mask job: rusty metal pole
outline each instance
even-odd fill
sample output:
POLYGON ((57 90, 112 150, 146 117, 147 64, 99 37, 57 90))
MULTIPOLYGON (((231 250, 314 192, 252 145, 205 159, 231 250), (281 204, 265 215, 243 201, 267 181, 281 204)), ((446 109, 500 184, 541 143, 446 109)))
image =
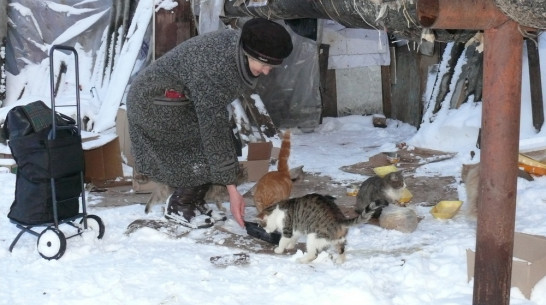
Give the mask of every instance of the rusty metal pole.
POLYGON ((478 224, 477 229, 473 305, 509 305, 511 278, 517 183, 521 94, 522 52, 523 39, 516 22, 512 21, 499 10, 492 0, 418 0, 417 5, 418 16, 422 26, 443 29, 464 29, 485 30, 484 38, 482 124, 479 201, 478 206, 478 224))
POLYGON ((484 53, 482 120, 481 159, 480 164, 480 199, 478 207, 478 224, 477 228, 475 277, 473 304, 509 304, 510 294, 516 202, 520 120, 522 60, 523 39, 516 22, 510 21, 498 27, 485 30, 484 41, 485 46, 484 53))

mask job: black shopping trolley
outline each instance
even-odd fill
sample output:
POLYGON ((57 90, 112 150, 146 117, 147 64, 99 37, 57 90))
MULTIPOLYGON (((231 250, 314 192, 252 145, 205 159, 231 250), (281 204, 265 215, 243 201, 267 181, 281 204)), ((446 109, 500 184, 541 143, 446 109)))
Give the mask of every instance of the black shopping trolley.
POLYGON ((42 257, 49 260, 62 257, 66 249, 66 239, 81 235, 85 230, 90 229, 94 231, 99 239, 103 237, 105 228, 100 216, 87 215, 84 184, 84 159, 81 136, 81 121, 80 108, 78 54, 74 48, 60 45, 53 45, 49 53, 51 98, 51 109, 42 101, 36 101, 23 106, 16 106, 8 112, 3 129, 4 134, 17 165, 15 197, 7 217, 21 230, 9 247, 10 253, 24 232, 38 237, 37 250, 42 257), (53 56, 56 50, 72 53, 75 61, 75 72, 76 102, 72 104, 55 105, 55 88, 53 56), (76 120, 56 111, 56 107, 76 107, 76 120), (64 224, 73 230, 66 236, 59 228, 64 224), (42 231, 36 231, 36 227, 43 227, 42 231))

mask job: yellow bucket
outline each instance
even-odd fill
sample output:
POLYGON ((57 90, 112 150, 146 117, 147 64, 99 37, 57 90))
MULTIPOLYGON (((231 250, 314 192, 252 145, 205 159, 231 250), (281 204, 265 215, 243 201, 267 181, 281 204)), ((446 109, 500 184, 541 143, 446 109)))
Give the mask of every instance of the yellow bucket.
POLYGON ((376 175, 380 177, 383 177, 392 172, 394 172, 398 171, 398 168, 394 165, 389 165, 387 166, 375 167, 373 170, 376 175))
POLYGON ((455 200, 453 201, 441 201, 433 207, 430 211, 430 212, 435 218, 440 219, 449 219, 453 217, 459 210, 462 204, 462 201, 459 201, 455 200))

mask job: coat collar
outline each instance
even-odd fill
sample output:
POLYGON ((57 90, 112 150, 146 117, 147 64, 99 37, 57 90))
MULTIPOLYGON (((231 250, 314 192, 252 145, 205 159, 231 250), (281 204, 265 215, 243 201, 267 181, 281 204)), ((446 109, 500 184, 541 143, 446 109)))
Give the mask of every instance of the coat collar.
POLYGON ((237 47, 237 66, 240 74, 245 84, 253 90, 256 86, 258 79, 258 78, 252 75, 249 68, 248 63, 248 59, 246 55, 244 53, 241 42, 240 41, 237 47))

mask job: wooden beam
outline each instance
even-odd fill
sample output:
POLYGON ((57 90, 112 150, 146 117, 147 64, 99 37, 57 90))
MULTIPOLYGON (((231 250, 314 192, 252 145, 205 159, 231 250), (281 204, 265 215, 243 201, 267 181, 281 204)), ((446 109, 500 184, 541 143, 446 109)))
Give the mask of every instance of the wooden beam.
POLYGON ((321 44, 319 48, 319 73, 320 83, 319 88, 321 96, 322 108, 322 113, 321 117, 338 117, 336 82, 335 69, 328 69, 329 48, 330 46, 326 44, 321 44))
POLYGON ((513 253, 517 183, 521 97, 522 46, 523 42, 520 25, 501 12, 493 0, 420 0, 417 4, 419 20, 422 25, 427 27, 449 29, 469 29, 484 30, 483 88, 480 173, 476 246, 476 261, 474 273, 474 287, 473 304, 509 305, 510 295, 512 259, 513 253))
POLYGON ((537 42, 530 39, 526 39, 527 52, 528 56, 529 77, 530 83, 531 102, 532 108, 532 117, 533 125, 537 131, 540 131, 542 126, 544 122, 543 101, 542 89, 541 82, 541 78, 540 63, 539 52, 537 42))

